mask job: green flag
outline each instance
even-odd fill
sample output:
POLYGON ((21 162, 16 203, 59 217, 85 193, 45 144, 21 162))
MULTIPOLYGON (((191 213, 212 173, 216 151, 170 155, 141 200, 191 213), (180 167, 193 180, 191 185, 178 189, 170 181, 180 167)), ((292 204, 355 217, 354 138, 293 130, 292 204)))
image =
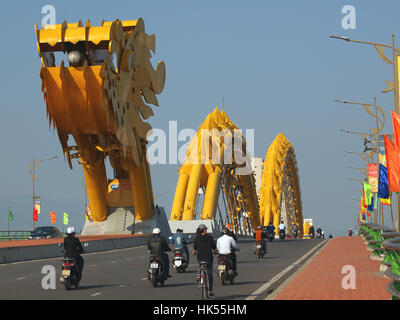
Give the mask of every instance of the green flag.
POLYGON ((13 214, 10 208, 8 210, 8 221, 13 221, 14 219, 13 214))
POLYGON ((63 223, 64 225, 68 225, 68 221, 69 215, 65 212, 64 211, 63 218, 63 223))
POLYGON ((366 182, 364 182, 364 187, 365 201, 365 205, 370 206, 371 204, 372 195, 371 188, 371 184, 366 182))

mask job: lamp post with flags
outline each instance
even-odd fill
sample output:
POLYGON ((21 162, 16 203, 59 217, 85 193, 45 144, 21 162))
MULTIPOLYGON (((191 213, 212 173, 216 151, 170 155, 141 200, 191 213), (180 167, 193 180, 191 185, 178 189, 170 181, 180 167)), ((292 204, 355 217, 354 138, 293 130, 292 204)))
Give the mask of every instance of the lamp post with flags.
POLYGON ((35 227, 35 221, 37 221, 37 215, 41 213, 39 211, 35 206, 38 200, 39 201, 40 201, 40 197, 35 196, 35 179, 36 181, 37 177, 35 174, 35 169, 36 169, 40 166, 42 162, 54 159, 59 157, 57 156, 53 156, 53 157, 40 160, 35 160, 34 156, 32 161, 29 165, 29 170, 30 174, 32 177, 32 197, 33 217, 33 222, 32 231, 34 231, 35 227))
MULTIPOLYGON (((347 42, 363 44, 370 45, 374 46, 378 53, 380 59, 381 59, 388 64, 391 64, 393 68, 393 82, 385 80, 386 85, 387 83, 387 88, 382 91, 382 93, 393 91, 394 95, 394 111, 398 114, 400 114, 399 94, 398 67, 399 67, 400 51, 398 48, 395 48, 395 37, 392 33, 392 41, 391 45, 350 39, 349 37, 337 36, 331 35, 330 38, 336 39, 343 40, 347 42), (384 50, 386 48, 391 49, 392 61, 385 55, 384 50)), ((397 192, 397 226, 396 228, 399 233, 400 230, 400 194, 397 192)))

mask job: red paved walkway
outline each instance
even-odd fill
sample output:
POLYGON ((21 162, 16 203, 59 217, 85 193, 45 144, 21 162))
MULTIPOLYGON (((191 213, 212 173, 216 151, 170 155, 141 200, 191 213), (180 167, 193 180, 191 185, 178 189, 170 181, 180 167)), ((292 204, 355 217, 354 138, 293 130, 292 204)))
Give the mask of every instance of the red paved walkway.
MULTIPOLYGON (((20 240, 0 241, 0 248, 30 246, 45 245, 61 243, 63 242, 63 238, 54 238, 50 239, 40 239, 24 240, 20 240)), ((104 240, 108 239, 127 238, 146 236, 147 235, 108 235, 78 236, 81 242, 86 241, 104 240)))
POLYGON ((367 246, 361 237, 358 236, 354 237, 341 237, 330 240, 327 246, 320 251, 303 270, 298 273, 293 279, 275 298, 275 300, 388 300, 392 297, 385 289, 387 284, 391 280, 377 277, 375 273, 379 271, 380 265, 379 261, 371 260, 368 256, 372 253, 366 249, 367 246), (356 273, 355 289, 348 289, 346 290, 342 288, 342 281, 346 274, 341 274, 342 268, 347 265, 354 266, 356 273))

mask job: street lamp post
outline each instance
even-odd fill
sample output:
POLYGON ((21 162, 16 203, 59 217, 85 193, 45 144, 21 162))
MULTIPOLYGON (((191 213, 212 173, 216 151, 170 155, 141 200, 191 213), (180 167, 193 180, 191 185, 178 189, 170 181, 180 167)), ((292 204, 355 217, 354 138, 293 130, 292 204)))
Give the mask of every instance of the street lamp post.
MULTIPOLYGON (((363 41, 353 40, 348 37, 334 36, 330 36, 330 38, 342 40, 349 42, 358 43, 362 44, 373 45, 378 52, 379 53, 379 57, 387 63, 392 64, 393 68, 393 82, 384 81, 389 85, 388 88, 383 91, 383 93, 389 92, 393 90, 394 94, 394 109, 397 114, 400 114, 399 100, 398 93, 398 86, 399 84, 397 78, 398 78, 397 65, 397 58, 400 51, 399 49, 395 48, 394 38, 394 34, 392 34, 392 44, 390 45, 376 43, 363 41), (392 52, 392 62, 387 58, 383 52, 383 48, 390 48, 392 52)), ((396 230, 400 233, 400 196, 398 193, 396 197, 397 199, 397 225, 396 230)))
MULTIPOLYGON (((37 198, 35 195, 35 181, 37 178, 35 174, 35 169, 37 169, 43 161, 50 160, 57 158, 59 157, 57 156, 53 156, 53 157, 35 161, 35 157, 33 157, 33 161, 29 164, 30 175, 32 176, 32 208, 35 208, 35 202, 37 198)), ((35 221, 33 221, 32 231, 34 231, 35 227, 35 221)))

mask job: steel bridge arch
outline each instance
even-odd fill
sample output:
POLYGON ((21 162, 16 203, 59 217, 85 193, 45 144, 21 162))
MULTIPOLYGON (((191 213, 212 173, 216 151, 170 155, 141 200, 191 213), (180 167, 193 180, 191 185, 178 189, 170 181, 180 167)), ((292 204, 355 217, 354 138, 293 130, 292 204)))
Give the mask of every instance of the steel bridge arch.
POLYGON ((294 223, 298 225, 299 237, 303 238, 303 221, 301 195, 297 163, 294 148, 284 135, 279 133, 268 149, 265 159, 261 182, 261 186, 259 194, 260 218, 262 225, 267 225, 272 221, 277 231, 280 220, 284 220, 290 235, 294 223))

